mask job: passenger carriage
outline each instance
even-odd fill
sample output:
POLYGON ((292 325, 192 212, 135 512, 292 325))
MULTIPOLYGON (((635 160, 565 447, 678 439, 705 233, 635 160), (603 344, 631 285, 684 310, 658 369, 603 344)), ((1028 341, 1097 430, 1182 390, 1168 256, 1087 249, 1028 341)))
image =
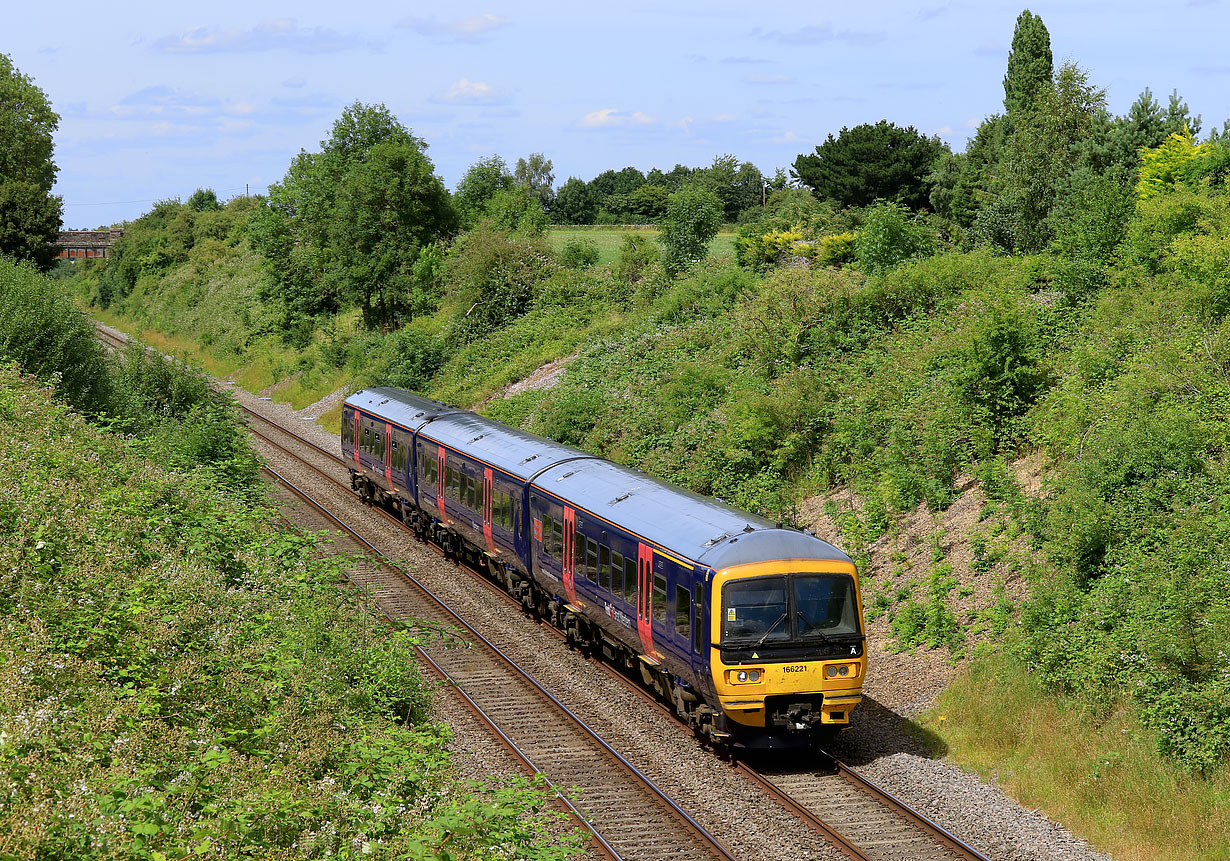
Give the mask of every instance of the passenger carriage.
POLYGON ((827 543, 572 448, 510 428, 498 422, 395 389, 372 388, 347 398, 343 414, 343 452, 351 468, 352 485, 365 499, 389 505, 422 535, 434 537, 448 552, 480 563, 529 609, 564 629, 571 644, 596 653, 637 673, 703 736, 740 745, 771 746, 805 741, 822 725, 847 725, 859 700, 866 664, 857 573, 849 557, 827 543))

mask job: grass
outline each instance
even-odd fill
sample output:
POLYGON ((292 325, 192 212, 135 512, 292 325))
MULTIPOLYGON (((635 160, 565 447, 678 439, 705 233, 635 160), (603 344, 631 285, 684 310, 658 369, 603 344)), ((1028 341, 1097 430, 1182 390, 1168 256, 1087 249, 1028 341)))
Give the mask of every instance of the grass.
MULTIPOLYGON (((600 254, 599 264, 613 263, 618 257, 621 244, 625 235, 632 233, 655 236, 660 232, 655 228, 650 227, 630 228, 582 227, 554 227, 549 230, 548 238, 552 248, 558 252, 562 250, 567 242, 572 239, 588 239, 598 246, 600 254)), ((732 231, 721 231, 710 244, 710 253, 714 255, 729 255, 733 258, 736 233, 732 231)))
POLYGON ((1119 861, 1223 861, 1230 858, 1230 766, 1203 777, 1183 772, 1158 756, 1152 733, 1144 729, 1130 708, 1115 709, 1110 715, 1099 715, 1070 700, 1060 701, 1045 694, 1021 664, 1001 655, 976 662, 947 689, 936 708, 921 719, 921 726, 941 739, 951 762, 991 779, 1026 807, 1040 809, 1119 861))

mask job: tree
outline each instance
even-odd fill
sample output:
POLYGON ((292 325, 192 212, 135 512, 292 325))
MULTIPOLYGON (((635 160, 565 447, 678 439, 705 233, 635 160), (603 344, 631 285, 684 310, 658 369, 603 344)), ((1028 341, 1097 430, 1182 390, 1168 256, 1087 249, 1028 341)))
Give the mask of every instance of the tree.
POLYGON ((558 190, 552 212, 555 222, 563 224, 592 224, 597 210, 592 194, 587 183, 576 177, 570 177, 558 190))
POLYGON ((353 303, 360 307, 368 326, 396 327, 409 310, 405 297, 419 249, 455 231, 457 219, 448 194, 424 152, 425 145, 382 106, 356 103, 344 111, 319 153, 299 152, 282 181, 271 185, 265 202, 249 219, 248 234, 267 262, 270 284, 268 293, 281 299, 285 312, 283 331, 298 338, 311 333, 311 317, 353 303))
POLYGON ((921 219, 901 204, 881 200, 867 210, 865 219, 854 243, 854 253, 861 268, 873 274, 883 274, 908 259, 926 257, 933 253, 936 245, 936 237, 921 219))
POLYGON ((899 202, 915 209, 925 208, 929 203, 924 179, 945 147, 938 138, 925 138, 912 127, 902 129, 884 119, 875 124, 863 124, 852 128, 843 128, 836 139, 831 133, 824 143, 817 147, 814 154, 800 154, 794 164, 794 176, 820 199, 831 199, 845 206, 866 206, 879 198, 899 202))
POLYGON ((727 222, 737 221, 740 212, 751 207, 759 207, 765 178, 756 166, 749 162, 739 163, 735 156, 727 154, 715 157, 711 167, 698 169, 692 173, 692 180, 710 189, 723 204, 724 217, 727 222))
POLYGON ((53 135, 60 121, 42 90, 16 68, 8 55, 0 54, 0 215, 0 252, 22 260, 29 260, 42 270, 50 269, 56 258, 54 246, 61 223, 62 198, 50 194, 58 169, 52 159, 54 148, 53 135))
POLYGON ((198 188, 190 197, 187 204, 190 209, 195 212, 214 211, 220 210, 222 207, 217 198, 216 194, 212 189, 198 188))
POLYGON ((1053 62, 1049 32, 1040 18, 1026 9, 1020 15, 1017 20, 1003 84, 1005 93, 1004 105, 1008 116, 1011 120, 1019 113, 1032 110, 1035 105, 1039 89, 1050 82, 1053 74, 1053 62))
POLYGON ((723 218, 722 203, 713 192, 697 185, 687 185, 671 195, 668 200, 666 215, 662 222, 659 240, 663 248, 662 261, 668 273, 677 274, 707 257, 708 245, 716 235, 723 218))
POLYGON ((544 210, 550 210, 555 198, 553 167, 552 161, 544 157, 542 152, 532 154, 527 158, 519 158, 514 172, 515 181, 528 189, 538 200, 544 210))
POLYGON ((1073 63, 1064 63, 1053 82, 1039 89, 1031 106, 1013 122, 1013 132, 1007 151, 1007 159, 1001 203, 1012 206, 1012 232, 1014 250, 1030 253, 1040 251, 1053 236, 1053 227, 1048 220, 1064 180, 1076 164, 1079 144, 1091 135, 1098 117, 1105 114, 1105 91, 1090 84, 1086 73, 1073 63))
POLYGON ((342 179, 330 238, 342 274, 341 285, 342 298, 360 307, 367 327, 395 328, 411 307, 409 299, 414 287, 414 268, 421 249, 456 229, 456 216, 441 179, 433 174, 433 164, 414 144, 404 140, 389 140, 371 147, 365 160, 353 164, 342 179))
POLYGON ((1137 200, 1147 200, 1174 189, 1180 184, 1189 162, 1200 157, 1210 149, 1210 144, 1196 144, 1192 132, 1186 128, 1181 132, 1172 133, 1165 141, 1155 147, 1142 152, 1142 163, 1136 188, 1137 200))
POLYGON ((645 184, 628 196, 628 206, 631 211, 642 220, 646 222, 656 222, 666 214, 667 202, 671 192, 666 186, 657 184, 645 184))
POLYGON ((463 224, 467 226, 472 226, 487 213, 488 204, 498 191, 514 187, 515 180, 503 159, 498 154, 480 159, 473 163, 457 184, 454 196, 454 203, 463 224))

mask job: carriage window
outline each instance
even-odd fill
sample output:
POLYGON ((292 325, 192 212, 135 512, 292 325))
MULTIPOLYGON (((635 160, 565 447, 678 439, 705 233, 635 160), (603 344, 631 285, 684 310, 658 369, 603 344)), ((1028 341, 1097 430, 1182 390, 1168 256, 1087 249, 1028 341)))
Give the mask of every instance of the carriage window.
POLYGON ((652 594, 653 614, 654 618, 661 623, 665 623, 667 618, 667 584, 665 576, 661 574, 654 574, 653 579, 653 596, 652 594))
POLYGON ((695 587, 695 600, 696 624, 694 628, 693 649, 696 654, 701 654, 704 646, 704 629, 702 621, 703 585, 698 583, 695 587))
POLYGON ((402 450, 397 440, 393 439, 391 442, 391 447, 392 451, 391 458, 393 468, 400 471, 402 467, 402 450))
POLYGON ((554 551, 553 555, 562 560, 563 536, 563 524, 559 521, 553 521, 553 531, 552 544, 554 551))
POLYGON ((677 586, 675 601, 676 630, 685 640, 689 638, 691 630, 690 593, 684 586, 677 586))
POLYGON ((620 553, 612 551, 610 564, 611 580, 609 587, 610 592, 617 597, 622 595, 624 567, 624 557, 620 553))
POLYGON ((624 562, 624 572, 623 595, 626 602, 634 607, 638 604, 636 600, 638 577, 636 560, 631 557, 625 557, 624 562))
POLYGON ((593 581, 597 580, 598 562, 598 545, 596 541, 592 539, 586 539, 586 554, 585 575, 588 580, 593 581))
POLYGON ((353 431, 353 420, 347 422, 347 417, 343 416, 341 429, 342 433, 341 433, 343 444, 350 444, 354 441, 352 439, 353 431))
POLYGON ((367 427, 363 427, 361 448, 364 452, 368 452, 370 447, 370 443, 371 429, 367 427))
POLYGON ((450 498, 457 499, 457 495, 455 487, 456 472, 454 468, 446 465, 446 480, 445 484, 446 492, 446 496, 450 498))
POLYGON ((478 510, 476 503, 476 483, 474 479, 468 476, 463 477, 464 487, 464 502, 473 512, 478 510))
POLYGON ((600 545, 598 552, 598 582, 602 589, 610 591, 611 587, 611 569, 610 548, 605 545, 600 545))
POLYGON ((542 519, 542 546, 544 552, 553 555, 552 549, 553 531, 553 519, 548 515, 544 515, 542 519))
POLYGON ((384 451, 382 441, 382 435, 378 432, 374 433, 373 453, 383 457, 384 451))

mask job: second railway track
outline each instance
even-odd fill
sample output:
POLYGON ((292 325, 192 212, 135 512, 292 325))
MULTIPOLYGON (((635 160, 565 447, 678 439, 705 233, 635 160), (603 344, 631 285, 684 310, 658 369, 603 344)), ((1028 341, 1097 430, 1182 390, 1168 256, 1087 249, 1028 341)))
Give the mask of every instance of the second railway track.
MULTIPOLYGON (((738 765, 745 778, 850 858, 880 861, 936 861, 950 859, 986 861, 986 857, 843 764, 821 755, 819 761, 806 768, 755 767, 745 761, 738 765)), ((247 406, 240 404, 256 437, 351 494, 347 461, 247 406)), ((476 699, 472 704, 495 726, 507 725, 520 735, 543 721, 533 708, 498 696, 485 707, 476 699)), ((492 674, 491 658, 463 650, 456 663, 460 689, 476 688, 487 696, 501 688, 502 676, 492 674)), ((394 589, 360 579, 355 584, 376 597, 383 611, 392 618, 401 615, 442 621, 439 608, 431 613, 419 611, 401 587, 394 589)), ((612 850, 626 858, 687 857, 735 857, 728 855, 690 855, 677 851, 654 855, 661 843, 660 831, 657 838, 643 835, 628 842, 617 838, 628 854, 612 850)), ((620 680, 629 691, 669 715, 670 711, 639 686, 605 663, 594 662, 603 672, 620 680)), ((548 742, 568 760, 581 760, 582 774, 590 765, 586 756, 567 746, 548 742)), ((607 789, 597 788, 598 808, 614 809, 620 805, 607 789)), ((510 608, 520 606, 480 573, 474 570, 475 581, 507 598, 510 608)), ((549 776, 557 786, 570 787, 571 773, 565 768, 549 776)), ((656 815, 639 831, 649 833, 658 830, 656 815)), ((113 345, 122 341, 102 328, 103 337, 113 345)), ((373 508, 398 527, 401 521, 384 511, 373 508)), ((715 842, 717 853, 727 851, 715 842)))

